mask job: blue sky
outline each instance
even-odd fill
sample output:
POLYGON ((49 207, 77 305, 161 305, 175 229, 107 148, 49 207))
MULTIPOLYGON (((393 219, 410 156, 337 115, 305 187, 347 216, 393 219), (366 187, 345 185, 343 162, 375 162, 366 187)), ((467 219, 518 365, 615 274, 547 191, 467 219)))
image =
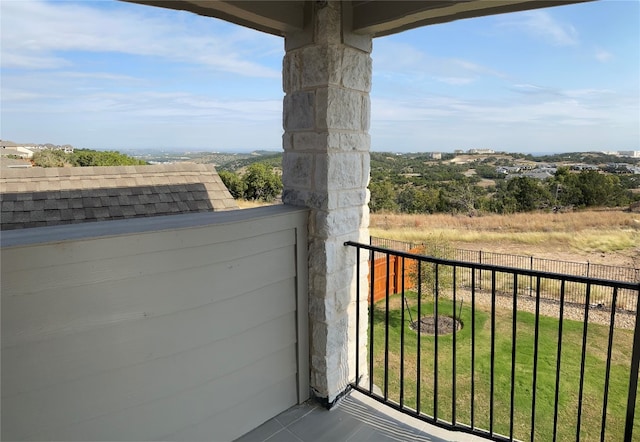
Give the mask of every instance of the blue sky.
MULTIPOLYGON (((17 142, 71 144, 77 147, 124 150, 153 148, 222 151, 281 150, 283 92, 281 78, 283 39, 193 14, 114 1, 50 1, 0 0, 1 30, 1 115, 0 138, 17 142)), ((374 40, 371 130, 373 151, 451 151, 455 149, 486 148, 511 152, 559 152, 601 150, 640 150, 640 0, 604 0, 593 2, 461 21, 422 28, 374 40)))

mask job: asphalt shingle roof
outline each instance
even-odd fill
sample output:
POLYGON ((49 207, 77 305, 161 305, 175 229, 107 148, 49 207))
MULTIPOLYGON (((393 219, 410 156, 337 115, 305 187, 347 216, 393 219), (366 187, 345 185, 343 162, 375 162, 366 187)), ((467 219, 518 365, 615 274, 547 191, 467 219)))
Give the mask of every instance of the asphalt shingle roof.
POLYGON ((189 163, 178 163, 167 165, 98 167, 3 169, 0 178, 1 230, 54 225, 173 214, 191 212, 204 212, 237 209, 237 205, 212 165, 189 163))

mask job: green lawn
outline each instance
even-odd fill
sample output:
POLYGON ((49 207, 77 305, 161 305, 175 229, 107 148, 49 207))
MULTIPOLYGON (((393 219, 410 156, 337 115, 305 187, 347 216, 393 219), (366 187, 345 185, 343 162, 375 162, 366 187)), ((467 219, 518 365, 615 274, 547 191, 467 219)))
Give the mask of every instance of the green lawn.
MULTIPOLYGON (((456 376, 453 380, 453 335, 438 337, 437 375, 438 379, 437 404, 437 418, 453 421, 452 404, 454 381, 456 392, 455 422, 471 425, 471 367, 472 317, 469 302, 466 298, 461 310, 459 303, 455 314, 460 316, 464 328, 456 333, 456 376)), ((609 328, 601 325, 588 324, 580 440, 596 440, 600 437, 609 328)), ((579 384, 582 353, 583 326, 581 322, 563 320, 558 426, 557 440, 576 440, 579 384)), ((531 436, 531 420, 534 362, 535 315, 519 311, 516 318, 514 412, 514 438, 529 440, 531 436)), ((559 320, 540 316, 536 397, 535 440, 552 440, 553 431, 559 320)), ((493 432, 509 436, 510 430, 512 351, 512 311, 497 310, 495 314, 495 334, 493 432)), ((632 341, 632 331, 615 329, 614 334, 606 425, 606 440, 621 440, 624 430, 632 341)), ((492 320, 490 311, 477 308, 475 316, 475 368, 474 427, 490 429, 491 341, 492 320)), ((400 402, 400 352, 402 313, 400 295, 393 295, 389 302, 388 396, 391 401, 400 402)), ((422 335, 420 341, 420 412, 434 416, 434 385, 436 361, 434 355, 435 337, 422 335)), ((404 405, 416 409, 417 349, 417 335, 409 326, 409 312, 405 308, 404 349, 404 405)), ((374 383, 384 390, 385 342, 385 301, 375 304, 374 325, 374 383)), ((443 300, 438 303, 438 313, 451 316, 453 311, 452 300, 443 300)), ((408 293, 407 298, 413 320, 418 316, 416 294, 408 293)), ((433 314, 434 303, 423 301, 420 314, 433 314)), ((640 436, 640 416, 636 416, 633 435, 640 436)))

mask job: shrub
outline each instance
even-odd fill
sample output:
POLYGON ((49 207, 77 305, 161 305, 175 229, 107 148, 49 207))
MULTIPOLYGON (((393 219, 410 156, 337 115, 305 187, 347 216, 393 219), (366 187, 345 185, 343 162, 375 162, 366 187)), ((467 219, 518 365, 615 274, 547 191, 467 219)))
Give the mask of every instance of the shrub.
MULTIPOLYGON (((437 290, 439 294, 444 290, 450 289, 453 284, 453 274, 451 266, 440 266, 434 263, 428 262, 421 262, 419 266, 413 266, 409 276, 417 288, 420 282, 423 296, 426 294, 433 296, 437 290)), ((432 257, 446 259, 453 259, 455 255, 455 250, 451 243, 440 237, 425 243, 417 248, 416 254, 432 257)))

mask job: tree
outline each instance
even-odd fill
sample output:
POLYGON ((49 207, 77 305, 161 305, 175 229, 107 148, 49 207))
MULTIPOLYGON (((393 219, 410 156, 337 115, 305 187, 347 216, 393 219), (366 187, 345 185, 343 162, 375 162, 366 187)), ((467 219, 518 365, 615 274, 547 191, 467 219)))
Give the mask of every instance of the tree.
POLYGON ((246 187, 244 191, 244 198, 248 200, 260 200, 268 202, 273 201, 280 193, 283 187, 281 177, 274 172, 273 168, 264 163, 254 163, 248 167, 247 171, 242 179, 246 187))
POLYGON ((496 166, 493 164, 489 165, 485 164, 479 164, 475 166, 476 174, 481 177, 487 179, 504 179, 505 175, 498 172, 496 166))
POLYGON ((596 171, 583 171, 578 176, 578 181, 582 196, 582 204, 587 207, 592 206, 614 206, 622 204, 627 204, 629 200, 624 191, 617 176, 602 174, 596 171))
POLYGON ((69 156, 74 166, 86 167, 93 166, 115 166, 138 165, 146 165, 146 162, 121 153, 117 151, 96 151, 88 149, 77 149, 69 156))
POLYGON ((32 160, 34 166, 39 167, 63 167, 71 165, 69 159, 63 151, 54 150, 48 149, 38 151, 34 154, 32 160))
POLYGON ((219 175, 221 179, 235 200, 243 197, 246 189, 246 184, 239 176, 232 172, 226 171, 220 171, 219 175))
POLYGON ((146 165, 146 162, 116 151, 96 151, 88 149, 77 149, 72 153, 66 153, 62 150, 46 149, 35 153, 33 159, 34 165, 40 167, 63 167, 68 166, 79 167, 102 166, 139 165, 146 165))
POLYGON ((434 188, 419 189, 410 185, 404 189, 399 193, 397 198, 400 211, 404 213, 431 213, 436 212, 439 198, 439 191, 434 188))
POLYGON ((464 213, 470 216, 475 215, 480 207, 482 198, 485 191, 481 188, 472 184, 467 178, 454 181, 450 183, 440 193, 441 197, 439 203, 439 207, 440 211, 445 212, 449 211, 452 213, 464 213))
POLYGON ((392 183, 387 180, 381 181, 371 182, 369 186, 370 194, 371 192, 369 207, 372 212, 387 211, 394 211, 397 209, 396 198, 396 191, 392 183))
POLYGON ((565 167, 560 167, 557 170, 553 179, 548 182, 548 187, 550 192, 553 197, 554 206, 558 207, 570 207, 582 205, 583 198, 578 179, 578 175, 570 172, 569 168, 565 167))
POLYGON ((495 201, 493 206, 496 211, 500 213, 526 212, 540 209, 551 206, 551 195, 548 188, 543 185, 539 180, 527 177, 516 177, 499 183, 495 197, 495 201))

